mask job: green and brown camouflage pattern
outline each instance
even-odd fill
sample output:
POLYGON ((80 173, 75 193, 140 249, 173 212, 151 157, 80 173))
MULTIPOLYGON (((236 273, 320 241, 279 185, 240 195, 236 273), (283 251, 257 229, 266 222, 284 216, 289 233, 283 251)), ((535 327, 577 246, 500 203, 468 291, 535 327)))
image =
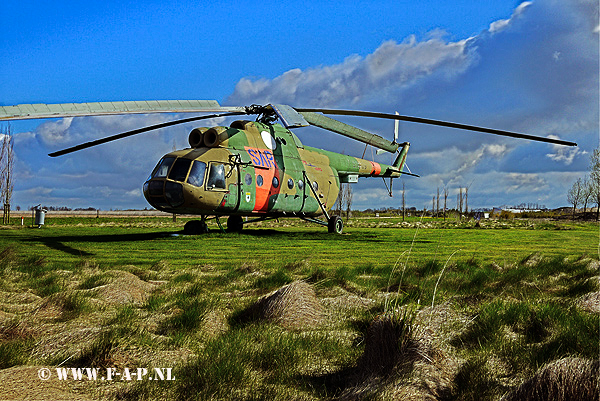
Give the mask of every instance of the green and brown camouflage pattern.
POLYGON ((200 144, 197 136, 193 140, 194 131, 190 135, 190 142, 199 147, 175 151, 163 156, 157 170, 164 159, 173 160, 163 177, 156 177, 156 170, 144 185, 144 195, 150 204, 160 210, 172 213, 205 215, 284 216, 314 217, 323 214, 320 203, 327 211, 333 206, 338 196, 341 182, 356 182, 358 177, 400 177, 409 144, 405 143, 394 165, 387 165, 306 146, 289 130, 278 124, 272 125, 248 121, 236 121, 229 127, 197 128, 195 135, 204 135, 200 144), (206 169, 201 183, 191 179, 191 166, 203 162, 206 169), (220 180, 217 186, 208 185, 212 168, 216 173, 224 171, 224 185, 220 180), (187 173, 175 172, 174 166, 187 166, 187 173), (188 159, 177 164, 178 159, 188 159), (204 140, 211 146, 204 146, 204 140))

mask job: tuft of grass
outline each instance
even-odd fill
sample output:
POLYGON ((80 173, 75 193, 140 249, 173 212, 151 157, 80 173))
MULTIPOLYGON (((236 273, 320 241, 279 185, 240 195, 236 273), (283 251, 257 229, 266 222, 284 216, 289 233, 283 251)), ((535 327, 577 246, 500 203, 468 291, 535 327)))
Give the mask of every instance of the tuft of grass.
POLYGON ((69 360, 69 366, 78 368, 91 367, 105 368, 114 366, 114 353, 119 345, 119 336, 113 331, 109 330, 101 333, 95 341, 87 347, 81 350, 77 356, 69 360))
POLYGON ((491 353, 499 356, 516 372, 533 373, 542 365, 555 359, 571 355, 579 355, 590 358, 597 356, 597 340, 600 336, 600 317, 580 310, 574 307, 566 308, 562 305, 552 302, 540 303, 496 301, 482 304, 471 326, 462 333, 451 340, 451 344, 476 355, 491 353))
POLYGON ((29 358, 29 352, 35 341, 31 339, 15 339, 0 343, 0 369, 6 369, 15 366, 28 364, 29 358))
POLYGON ((507 389, 500 384, 494 371, 491 371, 487 363, 487 356, 479 355, 470 358, 466 362, 462 364, 454 379, 453 385, 449 399, 469 401, 473 401, 497 399, 507 389))
POLYGON ((92 289, 103 285, 108 284, 109 281, 106 275, 101 273, 102 274, 94 274, 90 276, 89 276, 82 281, 79 286, 79 289, 92 289))
POLYGON ((46 298, 42 306, 43 307, 57 307, 60 314, 58 321, 65 321, 73 319, 91 310, 91 307, 87 298, 81 292, 71 292, 67 293, 62 292, 53 294, 46 298))

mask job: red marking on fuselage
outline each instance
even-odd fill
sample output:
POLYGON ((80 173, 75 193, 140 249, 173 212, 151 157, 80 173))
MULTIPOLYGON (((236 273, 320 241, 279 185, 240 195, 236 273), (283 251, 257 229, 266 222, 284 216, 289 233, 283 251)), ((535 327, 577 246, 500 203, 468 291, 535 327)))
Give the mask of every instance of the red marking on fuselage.
POLYGON ((254 166, 254 179, 256 191, 254 208, 252 212, 263 213, 268 211, 270 197, 279 194, 281 186, 280 172, 274 158, 273 154, 271 150, 246 147, 244 148, 248 153, 254 166), (272 181, 275 176, 279 184, 276 189, 272 181), (258 186, 258 178, 259 174, 262 178, 262 185, 258 186))
POLYGON ((372 161, 370 162, 372 166, 371 175, 379 175, 381 172, 381 167, 379 163, 373 162, 372 161))

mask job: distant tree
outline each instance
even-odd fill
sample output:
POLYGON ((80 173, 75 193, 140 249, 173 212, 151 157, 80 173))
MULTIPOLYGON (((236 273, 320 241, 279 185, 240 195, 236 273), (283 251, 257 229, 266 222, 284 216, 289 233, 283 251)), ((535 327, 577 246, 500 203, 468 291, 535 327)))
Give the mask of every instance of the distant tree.
POLYGON ((5 127, 3 127, 0 133, 1 138, 0 151, 0 195, 4 204, 3 223, 7 225, 10 221, 10 204, 12 196, 14 184, 13 185, 14 151, 14 140, 10 123, 5 127))
POLYGON ((577 206, 582 202, 583 188, 582 181, 579 177, 573 184, 573 185, 567 194, 567 199, 569 203, 573 205, 573 212, 572 214, 574 220, 575 218, 575 214, 577 206))
POLYGON ((590 197, 596 205, 596 220, 600 220, 600 147, 595 149, 591 157, 590 166, 590 180, 589 189, 591 193, 590 197))
POLYGON ((443 190, 444 202, 443 210, 444 216, 444 221, 446 217, 447 204, 448 192, 448 191, 447 187, 445 186, 443 190))
POLYGON ((352 191, 352 187, 350 183, 346 184, 345 195, 346 215, 346 220, 348 220, 351 216, 352 215, 351 211, 352 199, 353 198, 352 191))
POLYGON ((337 215, 342 216, 343 205, 344 201, 345 192, 343 186, 345 184, 340 184, 340 188, 336 202, 336 209, 337 215))
POLYGON ((402 214, 403 222, 405 219, 406 206, 405 203, 405 184, 403 180, 402 182, 402 214))
POLYGON ((582 182, 582 200, 584 216, 587 210, 587 207, 589 202, 592 195, 590 180, 588 176, 585 176, 582 182))

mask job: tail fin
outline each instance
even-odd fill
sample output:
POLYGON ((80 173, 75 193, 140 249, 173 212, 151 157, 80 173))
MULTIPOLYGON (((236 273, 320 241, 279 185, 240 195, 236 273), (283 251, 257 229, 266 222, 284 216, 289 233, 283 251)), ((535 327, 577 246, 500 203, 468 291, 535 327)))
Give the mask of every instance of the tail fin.
POLYGON ((393 164, 393 167, 398 168, 396 169, 402 170, 403 167, 405 162, 410 145, 410 143, 406 142, 402 144, 401 143, 401 148, 402 148, 393 164))

